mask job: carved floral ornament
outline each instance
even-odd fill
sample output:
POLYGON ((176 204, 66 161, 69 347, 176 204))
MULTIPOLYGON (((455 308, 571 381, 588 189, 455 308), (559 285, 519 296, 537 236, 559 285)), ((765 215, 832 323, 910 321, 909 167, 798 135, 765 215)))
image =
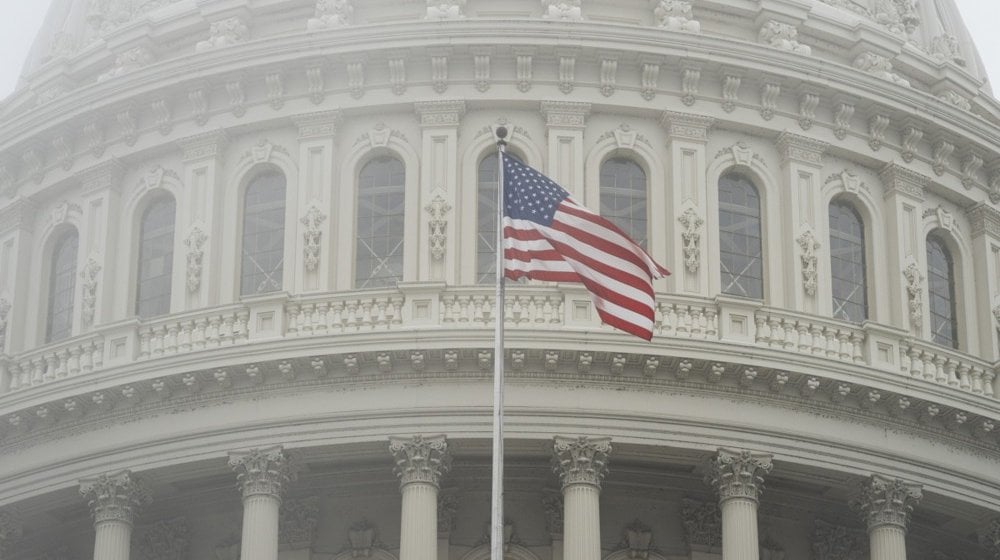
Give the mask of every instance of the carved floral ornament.
POLYGON ((320 261, 322 234, 321 224, 328 218, 316 203, 311 204, 306 213, 299 221, 306 227, 303 232, 304 244, 303 264, 307 271, 313 272, 318 269, 320 261))
POLYGON ((629 559, 647 560, 652 546, 652 529, 637 518, 625 526, 622 532, 622 539, 618 549, 627 550, 629 559))
POLYGON ((151 500, 145 485, 127 470, 115 473, 101 475, 95 478, 82 480, 80 491, 82 496, 87 499, 96 523, 107 522, 121 522, 133 525, 136 516, 141 508, 148 504, 151 500))
POLYGON ((714 502, 705 503, 685 498, 682 502, 681 512, 686 541, 688 545, 697 545, 707 547, 716 547, 722 545, 722 529, 721 514, 718 503, 714 502))
POLYGON ((923 312, 922 299, 924 278, 917 263, 913 261, 903 271, 903 275, 906 282, 909 314, 912 327, 917 330, 922 326, 923 312))
POLYGON ((159 521, 154 524, 139 531, 135 541, 135 546, 139 552, 139 556, 148 560, 187 560, 190 541, 188 524, 185 518, 181 517, 165 521, 159 521))
POLYGON ((692 274, 698 272, 700 265, 700 230, 704 222, 694 207, 689 207, 677 218, 683 228, 681 235, 683 246, 684 261, 686 269, 692 274))
POLYGON ((8 323, 8 319, 12 306, 11 302, 4 298, 0 298, 0 353, 4 352, 6 333, 8 323))
POLYGON ((256 495, 262 495, 280 498, 287 484, 296 477, 297 470, 290 458, 286 455, 281 446, 276 446, 265 449, 253 449, 243 452, 230 452, 229 465, 236 473, 238 482, 244 498, 256 495))
POLYGON ((892 479, 878 475, 873 475, 861 484, 859 495, 852 505, 858 510, 867 524, 869 530, 885 525, 891 525, 906 529, 912 509, 921 501, 922 493, 920 485, 908 483, 898 479, 892 479))
POLYGON ((465 17, 464 10, 466 4, 466 0, 426 0, 426 19, 431 20, 446 20, 461 19, 465 17))
POLYGON ((188 236, 184 239, 184 244, 187 248, 186 261, 186 282, 187 288, 190 293, 194 293, 198 291, 201 285, 201 281, 203 266, 204 246, 208 238, 199 226, 193 226, 188 236))
POLYGON ((317 0, 315 4, 314 17, 307 20, 307 29, 311 31, 316 30, 340 28, 350 26, 353 22, 353 17, 354 9, 353 0, 317 0))
POLYGON ((279 519, 279 542, 289 546, 294 549, 310 547, 315 539, 319 521, 319 498, 314 496, 299 500, 286 500, 282 502, 279 519))
POLYGON ((719 449, 718 453, 709 463, 705 481, 711 486, 717 489, 721 502, 731 499, 741 498, 757 501, 763 490, 763 476, 770 472, 773 466, 771 462, 771 455, 742 450, 719 449))
POLYGON ((589 438, 582 436, 575 438, 557 436, 554 440, 553 470, 560 478, 563 488, 575 484, 587 484, 599 487, 608 470, 608 456, 612 450, 610 438, 589 438))
POLYGON ((701 29, 700 23, 693 18, 692 9, 690 0, 659 0, 654 10, 654 14, 658 26, 671 31, 682 31, 694 33, 699 33, 701 29))
POLYGON ((85 327, 92 326, 96 310, 96 305, 98 282, 98 277, 102 267, 94 258, 90 258, 80 273, 80 277, 82 280, 82 303, 81 318, 85 327))
POLYGON ((426 437, 418 435, 411 438, 391 437, 389 449, 395 460, 395 466, 394 471, 399 478, 402 486, 412 483, 426 483, 439 486, 441 476, 450 470, 451 464, 451 458, 445 436, 441 435, 426 437))
POLYGON ((430 215, 430 219, 428 223, 429 231, 429 240, 431 256, 435 260, 442 260, 445 255, 446 249, 447 235, 446 230, 448 222, 447 217, 448 213, 452 210, 452 207, 440 194, 435 196, 425 209, 430 215))
POLYGON ((818 275, 818 257, 817 252, 821 246, 819 242, 816 238, 811 228, 806 228, 796 240, 801 250, 800 259, 801 260, 803 289, 807 295, 813 296, 817 293, 818 275))
POLYGON ((853 560, 868 557, 867 547, 868 541, 867 535, 863 532, 839 525, 831 524, 821 520, 816 520, 811 545, 814 560, 853 560))

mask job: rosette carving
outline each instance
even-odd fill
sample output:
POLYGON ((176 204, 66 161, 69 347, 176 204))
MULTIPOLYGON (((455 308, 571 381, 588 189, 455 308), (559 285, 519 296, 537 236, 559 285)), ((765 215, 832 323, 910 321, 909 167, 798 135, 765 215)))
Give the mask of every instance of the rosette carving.
POLYGON ((771 455, 743 450, 731 450, 720 448, 716 456, 710 461, 705 481, 719 492, 720 503, 730 499, 741 498, 758 501, 763 489, 764 475, 770 472, 773 466, 771 462, 771 455))
POLYGON ((867 524, 869 531, 881 526, 890 525, 906 528, 912 511, 922 498, 922 493, 920 485, 905 482, 899 479, 892 479, 878 475, 873 475, 861 484, 860 494, 852 505, 857 509, 867 524))
POLYGON ((151 501, 149 494, 143 483, 128 470, 124 470, 115 473, 105 474, 95 478, 82 480, 80 491, 82 496, 87 499, 94 518, 95 525, 106 522, 121 522, 133 525, 136 517, 141 509, 151 501))
POLYGON ((400 479, 402 486, 412 483, 426 483, 439 486, 441 476, 450 470, 451 459, 445 435, 439 435, 428 437, 418 435, 411 438, 391 437, 389 449, 395 460, 394 472, 400 479))
POLYGON ((284 452, 280 445, 263 449, 252 449, 248 451, 230 452, 229 465, 236 473, 239 486, 244 498, 256 495, 265 495, 280 499, 284 490, 289 482, 295 478, 296 470, 292 461, 284 452))
POLYGON ((560 436, 555 436, 553 447, 553 471, 559 475, 563 488, 575 484, 588 484, 600 487, 601 482, 608 472, 608 457, 612 450, 610 438, 590 438, 583 436, 575 438, 560 436))

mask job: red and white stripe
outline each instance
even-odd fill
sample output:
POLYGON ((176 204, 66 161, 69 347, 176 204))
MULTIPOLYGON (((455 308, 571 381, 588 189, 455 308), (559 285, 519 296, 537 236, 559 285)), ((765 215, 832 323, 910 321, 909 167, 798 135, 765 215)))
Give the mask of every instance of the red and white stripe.
POLYGON ((654 262, 648 254, 611 222, 567 198, 560 203, 550 227, 528 220, 519 220, 504 216, 504 276, 514 280, 524 277, 547 281, 583 283, 589 291, 602 321, 611 326, 647 340, 652 339, 655 305, 652 280, 671 274, 666 269, 654 262))

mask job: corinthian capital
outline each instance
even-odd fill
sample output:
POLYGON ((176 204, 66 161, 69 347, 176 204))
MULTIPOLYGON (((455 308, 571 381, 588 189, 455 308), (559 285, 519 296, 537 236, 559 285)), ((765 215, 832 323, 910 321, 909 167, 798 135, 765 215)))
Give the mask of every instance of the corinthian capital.
POLYGON ((427 483, 439 486, 441 476, 450 470, 452 458, 448 451, 447 441, 444 435, 425 437, 418 435, 411 438, 395 437, 390 437, 389 449, 395 461, 394 473, 400 478, 401 486, 413 483, 427 483))
POLYGON ((910 514, 922 497, 921 486, 916 484, 908 483, 898 479, 892 479, 878 475, 873 475, 861 484, 860 493, 853 505, 860 513, 866 522, 869 531, 877 527, 885 525, 893 525, 906 529, 910 514))
POLYGON ((236 472, 238 483, 244 498, 256 495, 265 495, 280 499, 287 484, 294 479, 296 472, 294 464, 284 452, 280 445, 267 448, 229 452, 229 466, 236 472))
POLYGON ((588 484, 600 487, 602 481, 608 471, 608 456, 612 450, 610 438, 589 438, 582 436, 575 438, 560 436, 555 436, 553 450, 553 469, 560 477, 563 488, 573 484, 588 484))
POLYGON ((706 482, 718 491, 720 503, 736 498, 750 499, 757 502, 763 490, 764 475, 770 472, 773 466, 771 462, 771 455, 743 450, 732 450, 720 448, 716 456, 710 461, 706 478, 706 482))
POLYGON ((95 524, 114 521, 122 522, 132 525, 141 508, 151 501, 149 494, 143 483, 128 470, 123 470, 118 472, 101 475, 95 478, 81 480, 80 494, 87 499, 93 515, 95 524))

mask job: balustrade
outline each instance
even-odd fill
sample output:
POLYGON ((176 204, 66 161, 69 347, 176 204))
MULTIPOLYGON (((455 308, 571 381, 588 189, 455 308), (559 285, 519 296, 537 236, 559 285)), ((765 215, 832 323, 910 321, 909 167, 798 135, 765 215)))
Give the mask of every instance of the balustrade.
MULTIPOLYGON (((130 323, 100 326, 86 335, 0 359, 0 390, 14 392, 111 367, 149 361, 248 343, 257 337, 271 341, 283 338, 316 337, 398 330, 422 330, 435 327, 492 330, 495 314, 494 289, 486 286, 453 287, 413 284, 394 289, 299 296, 283 295, 130 323), (258 314, 276 319, 269 330, 254 332, 250 323, 259 324, 258 314)), ((660 295, 657 300, 654 332, 657 338, 691 339, 754 347, 875 368, 994 399, 997 367, 969 355, 920 340, 900 336, 903 332, 872 324, 862 325, 759 306, 748 312, 753 320, 736 334, 726 317, 733 314, 748 315, 746 303, 675 295, 660 295), (898 351, 899 363, 889 357, 898 351)), ((505 323, 508 329, 546 329, 565 327, 598 328, 596 317, 575 313, 584 292, 558 285, 509 285, 505 302, 505 323)))

